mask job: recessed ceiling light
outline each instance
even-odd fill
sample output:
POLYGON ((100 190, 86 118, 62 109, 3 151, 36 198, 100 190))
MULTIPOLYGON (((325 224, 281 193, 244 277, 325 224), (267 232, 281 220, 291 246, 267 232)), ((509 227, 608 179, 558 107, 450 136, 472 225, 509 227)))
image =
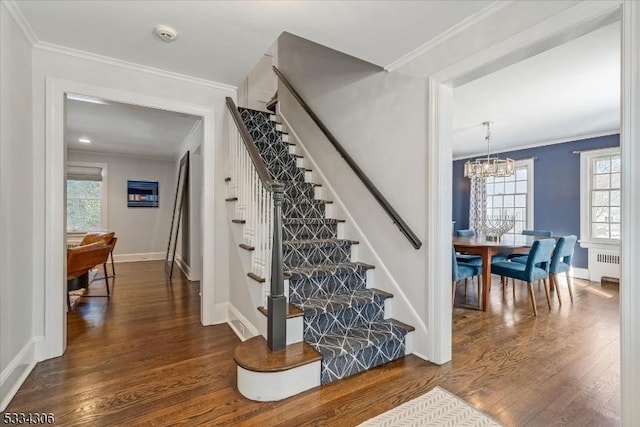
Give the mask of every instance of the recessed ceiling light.
POLYGON ((86 137, 82 137, 78 139, 78 142, 85 144, 90 144, 91 142, 92 141, 88 138, 86 137))
POLYGON ((90 96, 70 93, 66 93, 66 99, 71 100, 85 102, 90 103, 107 105, 109 103, 106 101, 102 100, 102 99, 90 96))
POLYGON ((157 25, 154 29, 155 35, 163 41, 169 43, 175 41, 178 37, 178 32, 173 28, 169 26, 165 25, 157 25))

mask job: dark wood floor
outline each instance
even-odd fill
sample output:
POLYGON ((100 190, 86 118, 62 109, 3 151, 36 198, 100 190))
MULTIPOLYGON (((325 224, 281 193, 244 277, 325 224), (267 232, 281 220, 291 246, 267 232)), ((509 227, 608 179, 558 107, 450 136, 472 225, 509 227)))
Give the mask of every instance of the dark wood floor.
MULTIPOLYGON (((620 425, 618 287, 576 281, 575 302, 571 304, 563 281, 564 305, 558 309, 557 300, 549 313, 543 291, 537 292, 539 318, 532 315, 526 288, 518 284, 515 304, 509 290, 504 301, 497 280, 493 285, 490 310, 486 313, 457 308, 454 312, 454 361, 440 367, 412 356, 277 403, 256 403, 243 398, 235 389, 235 367, 231 353, 239 341, 227 325, 200 326, 198 285, 174 277, 173 284, 165 280, 162 262, 117 264, 117 277, 111 298, 83 298, 68 316, 68 347, 64 356, 38 364, 9 406, 7 412, 54 412, 57 425, 243 425, 280 426, 321 425, 352 426, 441 385, 508 426, 591 425, 620 425)), ((464 296, 461 287, 458 293, 459 302, 464 296)), ((99 282, 92 285, 100 293, 99 282)))

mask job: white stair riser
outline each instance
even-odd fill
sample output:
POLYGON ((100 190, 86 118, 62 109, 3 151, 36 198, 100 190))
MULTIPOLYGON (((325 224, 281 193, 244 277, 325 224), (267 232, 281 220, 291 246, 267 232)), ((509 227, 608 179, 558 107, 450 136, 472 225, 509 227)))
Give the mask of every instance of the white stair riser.
POLYGON ((239 366, 237 368, 237 386, 240 393, 247 398, 251 400, 265 402, 281 400, 295 395, 315 387, 320 386, 320 376, 321 362, 318 361, 285 371, 275 372, 256 372, 247 370, 239 366))
MULTIPOLYGON (((304 327, 303 316, 288 318, 286 321, 286 341, 287 345, 297 343, 303 341, 303 331, 304 327)), ((267 340, 267 317, 261 314, 259 314, 257 328, 260 334, 267 340)))

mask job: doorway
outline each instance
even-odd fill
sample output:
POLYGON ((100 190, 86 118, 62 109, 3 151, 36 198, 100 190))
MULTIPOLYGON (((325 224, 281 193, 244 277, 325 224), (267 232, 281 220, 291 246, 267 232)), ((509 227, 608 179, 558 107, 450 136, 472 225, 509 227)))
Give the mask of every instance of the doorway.
MULTIPOLYGON (((65 137, 67 166, 66 187, 66 201, 67 247, 79 246, 87 233, 114 232, 117 239, 110 261, 123 262, 162 260, 166 254, 172 202, 175 195, 176 166, 183 152, 200 152, 202 143, 202 126, 200 117, 66 93, 65 102, 65 137)), ((199 217, 188 213, 200 214, 201 190, 201 175, 192 172, 188 180, 192 186, 182 220, 182 238, 177 247, 177 263, 191 281, 200 281, 200 268, 191 261, 201 258, 201 247, 191 243, 202 232, 199 217)), ((91 280, 91 288, 103 288, 105 274, 101 273, 91 280)), ((105 277, 115 283, 115 265, 105 277)), ((71 302, 88 301, 81 299, 82 289, 78 289, 76 298, 71 297, 71 302)), ((106 296, 106 289, 96 294, 106 296)))
MULTIPOLYGON (((458 64, 429 77, 429 115, 428 119, 429 139, 429 182, 428 203, 433 206, 441 206, 428 217, 427 233, 431 236, 438 251, 427 261, 433 283, 447 283, 450 276, 450 263, 445 255, 450 251, 451 207, 451 150, 451 112, 452 90, 455 82, 484 71, 484 75, 497 65, 505 66, 505 59, 513 63, 529 55, 546 42, 574 38, 572 32, 579 26, 597 23, 612 14, 620 15, 622 8, 622 111, 621 140, 623 176, 622 215, 622 234, 621 313, 621 349, 623 423, 640 418, 640 412, 633 406, 632 399, 638 389, 640 373, 637 363, 640 346, 636 339, 640 331, 637 322, 633 322, 632 314, 640 301, 640 291, 634 286, 624 286, 639 274, 630 257, 637 252, 638 230, 632 222, 635 216, 633 209, 638 206, 638 177, 632 166, 640 160, 640 152, 632 139, 638 132, 637 113, 638 105, 637 78, 638 58, 633 54, 637 49, 637 34, 640 23, 640 11, 634 2, 624 2, 621 8, 619 4, 604 5, 600 8, 577 8, 573 16, 556 17, 554 28, 548 27, 538 32, 526 31, 518 35, 518 40, 511 44, 489 48, 463 64, 458 64), (449 191, 440 191, 443 187, 449 191)), ((446 351, 451 348, 451 316, 450 295, 443 286, 441 291, 433 287, 428 304, 434 322, 442 332, 434 338, 435 355, 445 362, 451 359, 451 354, 446 351)))
MULTIPOLYGON (((205 236, 213 236, 214 213, 213 202, 215 134, 214 129, 215 111, 213 107, 186 103, 103 87, 51 78, 46 79, 46 140, 47 150, 45 154, 46 175, 45 202, 47 213, 45 224, 45 278, 44 337, 39 344, 38 359, 42 360, 62 355, 66 345, 66 282, 65 259, 66 247, 65 210, 64 206, 66 149, 64 138, 64 102, 66 94, 70 93, 120 103, 197 116, 202 118, 202 174, 203 178, 202 193, 202 213, 203 255, 204 259, 213 259, 212 242, 205 236)), ((214 304, 213 285, 213 264, 203 264, 201 284, 201 323, 205 325, 213 323, 214 304)))

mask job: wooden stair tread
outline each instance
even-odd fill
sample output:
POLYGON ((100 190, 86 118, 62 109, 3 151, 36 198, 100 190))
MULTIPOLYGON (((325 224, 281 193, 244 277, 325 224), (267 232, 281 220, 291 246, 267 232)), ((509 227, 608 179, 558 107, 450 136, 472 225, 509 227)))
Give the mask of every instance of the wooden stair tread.
POLYGON ((401 327, 406 329, 410 332, 415 331, 415 327, 412 326, 397 320, 393 318, 389 318, 388 321, 393 323, 401 327))
POLYGON ((238 245, 239 247, 248 251, 254 251, 255 249, 254 247, 243 243, 238 245))
POLYGON ((282 350, 273 352, 268 349, 267 342, 265 338, 261 336, 256 336, 241 343, 234 349, 234 361, 241 367, 247 370, 257 372, 278 372, 285 371, 321 360, 322 358, 321 354, 304 341, 288 345, 282 350))
MULTIPOLYGON (((292 318, 304 316, 304 311, 289 303, 287 306, 287 311, 286 318, 292 318)), ((268 315, 268 311, 265 307, 261 306, 257 308, 259 312, 266 316, 268 315)))

